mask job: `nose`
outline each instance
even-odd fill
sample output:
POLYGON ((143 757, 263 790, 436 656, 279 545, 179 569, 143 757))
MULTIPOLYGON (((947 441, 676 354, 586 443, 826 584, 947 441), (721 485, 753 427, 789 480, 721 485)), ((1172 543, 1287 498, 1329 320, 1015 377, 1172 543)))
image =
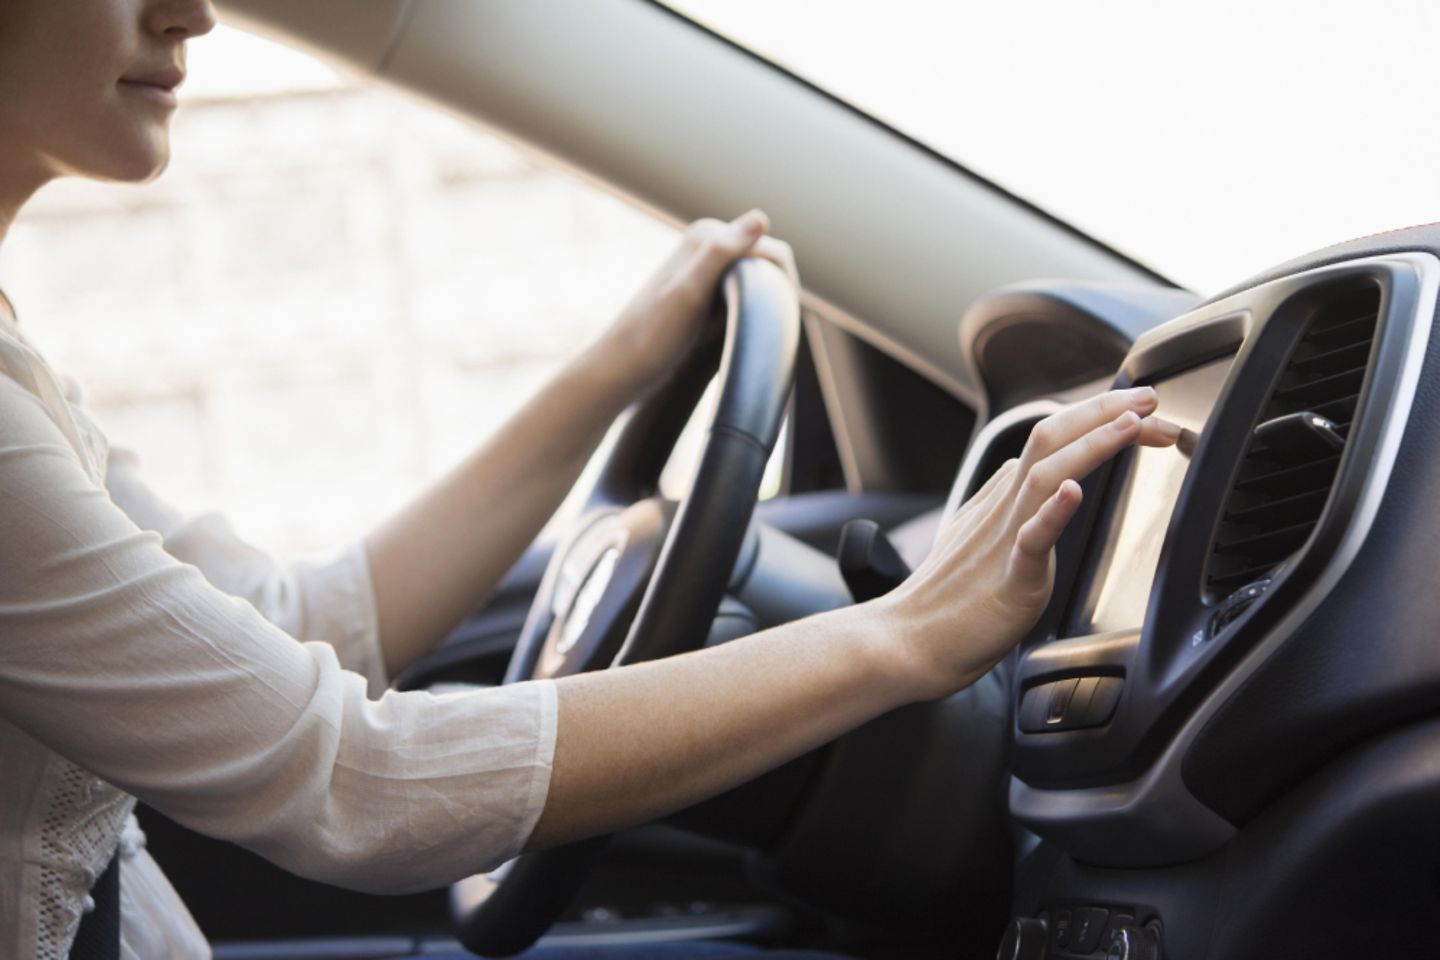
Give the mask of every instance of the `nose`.
POLYGON ((153 35, 173 40, 184 40, 208 34, 216 25, 215 13, 210 0, 156 0, 147 5, 144 15, 145 28, 153 35))

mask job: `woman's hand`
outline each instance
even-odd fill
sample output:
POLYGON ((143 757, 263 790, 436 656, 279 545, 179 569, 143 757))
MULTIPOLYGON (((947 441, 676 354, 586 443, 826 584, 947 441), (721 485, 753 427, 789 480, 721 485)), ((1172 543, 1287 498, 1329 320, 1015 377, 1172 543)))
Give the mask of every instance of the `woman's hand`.
POLYGON ((430 651, 504 575, 564 499, 610 425, 623 409, 672 370, 699 338, 722 273, 735 259, 752 253, 775 261, 795 277, 790 247, 764 235, 769 221, 757 210, 728 223, 704 219, 690 226, 677 250, 634 297, 602 339, 562 371, 471 456, 366 539, 385 661, 391 676, 430 651))
POLYGON ((647 389, 674 369, 696 343, 708 318, 708 309, 724 271, 737 259, 751 254, 777 262, 799 286, 793 255, 788 244, 766 235, 769 220, 760 210, 752 210, 729 222, 712 219, 697 220, 688 227, 678 247, 632 298, 597 346, 608 361, 622 366, 624 378, 636 393, 647 389))
POLYGON ((1001 659, 1032 626, 1051 595, 1054 545, 1081 501, 1078 480, 1132 444, 1173 445, 1180 429, 1152 416, 1158 401, 1151 388, 1113 392, 1072 406, 1037 425, 1020 460, 1007 464, 958 512, 918 571, 892 593, 862 605, 841 608, 679 656, 559 679, 557 742, 549 797, 528 849, 536 849, 648 820, 714 795, 905 704, 947 695, 971 683, 1001 659))
POLYGON ((940 534, 928 558, 902 586, 876 601, 889 641, 902 645, 902 672, 910 677, 920 698, 945 696, 973 682, 1001 660, 1035 623, 1049 599, 1054 579, 1054 546, 1082 500, 1079 481, 1111 457, 1132 444, 1171 446, 1181 434, 1178 426, 1153 416, 1158 401, 1153 389, 1144 387, 1107 393, 1068 408, 1040 422, 1032 432, 1020 459, 1007 462, 958 512, 940 534))

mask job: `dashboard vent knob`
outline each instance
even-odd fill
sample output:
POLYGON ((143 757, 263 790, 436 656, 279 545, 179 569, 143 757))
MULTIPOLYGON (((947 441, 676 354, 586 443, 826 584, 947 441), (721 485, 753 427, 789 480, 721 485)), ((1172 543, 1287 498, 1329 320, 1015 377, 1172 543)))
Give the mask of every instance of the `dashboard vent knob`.
POLYGON ((1299 458, 1308 457, 1321 457, 1342 452, 1345 440, 1338 426, 1327 418, 1308 410, 1281 416, 1267 421, 1255 428, 1253 435, 1256 449, 1299 458))
POLYGON ((1355 415, 1374 345, 1380 302, 1379 289, 1369 285, 1331 298, 1314 309, 1278 378, 1244 450, 1242 460, 1225 500, 1208 559, 1205 590, 1212 601, 1225 598, 1238 589, 1266 577, 1304 545, 1317 523, 1328 499, 1355 415))

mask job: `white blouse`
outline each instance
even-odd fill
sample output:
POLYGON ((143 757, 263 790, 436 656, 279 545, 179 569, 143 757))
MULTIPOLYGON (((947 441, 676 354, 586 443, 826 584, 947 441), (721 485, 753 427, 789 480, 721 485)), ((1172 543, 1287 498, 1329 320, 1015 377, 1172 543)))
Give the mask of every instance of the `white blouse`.
POLYGON ((544 808, 554 750, 557 705, 552 682, 532 682, 467 693, 387 692, 366 557, 359 543, 328 562, 281 567, 242 541, 217 517, 186 519, 160 502, 137 478, 134 457, 109 450, 102 434, 0 310, 0 957, 66 958, 93 882, 118 848, 122 859, 122 957, 207 957, 205 940, 145 849, 131 813, 136 796, 193 830, 239 843, 296 874, 362 891, 396 893, 432 888, 492 868, 519 853, 544 808))

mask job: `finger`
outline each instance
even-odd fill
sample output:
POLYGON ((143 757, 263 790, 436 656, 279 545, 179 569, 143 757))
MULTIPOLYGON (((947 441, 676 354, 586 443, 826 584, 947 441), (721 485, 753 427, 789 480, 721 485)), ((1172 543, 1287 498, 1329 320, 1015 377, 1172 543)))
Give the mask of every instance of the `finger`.
POLYGON ((685 232, 684 240, 676 252, 668 283, 689 289, 695 296, 709 296, 720 276, 729 265, 752 249, 768 228, 768 219, 762 211, 752 210, 728 222, 712 218, 704 218, 691 222, 685 232))
POLYGON ((1027 469, 1016 502, 1013 522, 1024 523, 1049 499, 1066 480, 1079 481, 1116 454, 1135 443, 1141 432, 1141 418, 1131 409, 1114 419, 1096 427, 1027 469))
POLYGON ((1079 484, 1073 480, 1065 480, 1059 488, 1020 529, 1017 535, 1010 559, 1010 572, 1022 585, 1034 587, 1048 583, 1051 552, 1068 524, 1075 515, 1084 497, 1079 484))
POLYGON ((790 279, 797 289, 800 285, 793 251, 789 244, 767 235, 759 238, 749 253, 771 261, 780 267, 790 279))
POLYGON ((1165 447, 1176 445, 1184 432, 1180 426, 1174 423, 1155 416, 1142 419, 1140 433, 1137 443, 1141 445, 1153 447, 1165 447))
POLYGON ((1070 406, 1046 418, 1036 425, 1027 441, 1022 460, 1025 464, 1034 464, 1098 427, 1115 420, 1129 410, 1144 418, 1154 411, 1159 401, 1151 386, 1125 390, 1111 391, 1070 406))
POLYGON ((752 249, 769 228, 768 217, 759 209, 751 209, 728 223, 715 220, 700 221, 692 226, 692 235, 699 241, 702 255, 714 268, 720 269, 752 249))
POLYGON ((1199 439, 1199 434, 1190 430, 1182 429, 1175 445, 1178 452, 1187 459, 1193 458, 1199 439))
POLYGON ((737 236, 737 242, 752 242, 769 231, 769 218, 763 211, 757 208, 753 208, 730 222, 729 226, 737 236))

